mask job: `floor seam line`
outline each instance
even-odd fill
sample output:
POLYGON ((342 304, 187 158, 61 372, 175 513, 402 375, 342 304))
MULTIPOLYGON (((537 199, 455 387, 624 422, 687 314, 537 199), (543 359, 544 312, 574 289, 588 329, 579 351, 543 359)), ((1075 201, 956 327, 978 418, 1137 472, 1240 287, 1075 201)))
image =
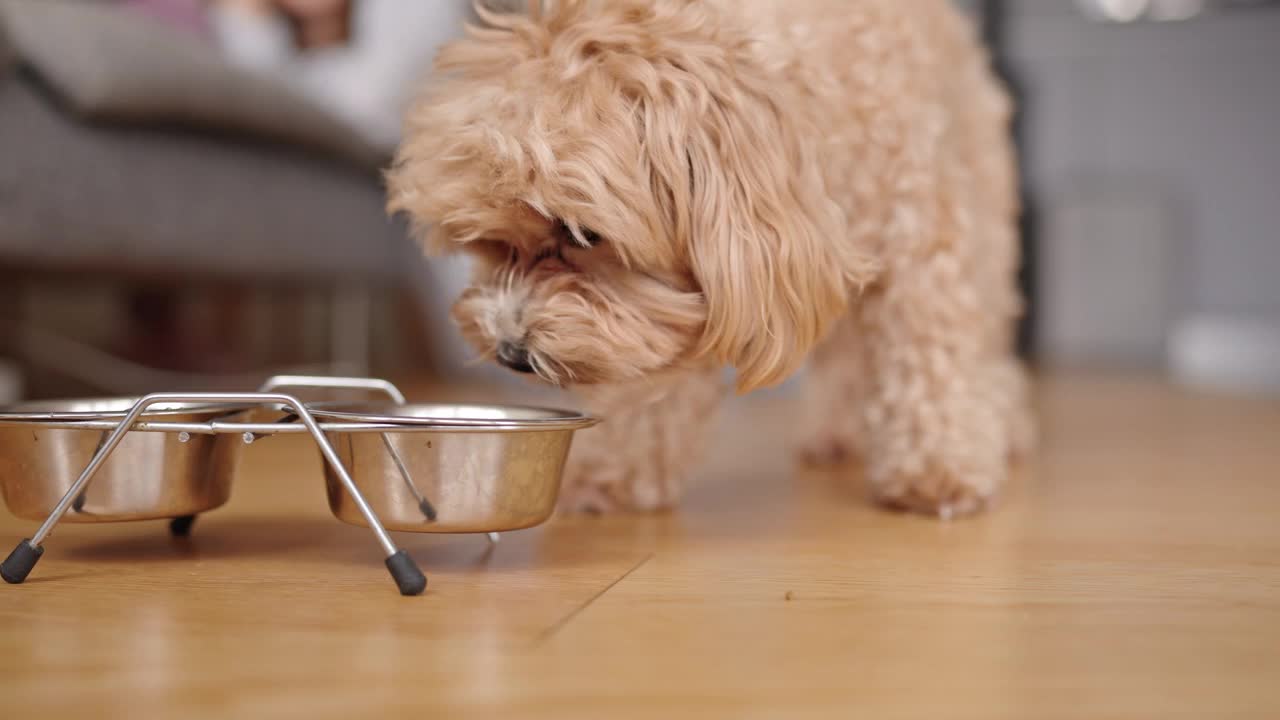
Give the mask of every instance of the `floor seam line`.
POLYGON ((611 582, 580 605, 538 635, 530 646, 536 649, 542 645, 566 626, 574 619, 606 594, 642 567, 654 557, 656 553, 651 552, 623 574, 611 582))

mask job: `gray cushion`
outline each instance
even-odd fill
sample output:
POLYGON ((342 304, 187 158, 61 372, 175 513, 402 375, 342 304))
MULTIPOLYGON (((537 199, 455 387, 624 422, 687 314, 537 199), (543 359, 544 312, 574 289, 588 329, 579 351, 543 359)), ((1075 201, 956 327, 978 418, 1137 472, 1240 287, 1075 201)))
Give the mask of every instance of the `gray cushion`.
POLYGON ((12 43, 9 39, 4 23, 0 20, 0 77, 3 77, 15 60, 13 53, 12 43))
POLYGON ((0 27, 17 57, 56 91, 77 114, 90 119, 121 121, 174 122, 243 132, 323 150, 368 168, 377 167, 386 160, 381 153, 362 141, 355 132, 270 79, 234 68, 223 62, 216 49, 129 8, 108 3, 61 0, 0 0, 0 27))
POLYGON ((84 125, 60 110, 36 86, 17 75, 0 79, 0 265, 57 269, 299 280, 359 279, 404 283, 424 262, 403 228, 384 214, 382 189, 374 177, 349 165, 268 143, 246 143, 242 138, 172 128, 84 125))

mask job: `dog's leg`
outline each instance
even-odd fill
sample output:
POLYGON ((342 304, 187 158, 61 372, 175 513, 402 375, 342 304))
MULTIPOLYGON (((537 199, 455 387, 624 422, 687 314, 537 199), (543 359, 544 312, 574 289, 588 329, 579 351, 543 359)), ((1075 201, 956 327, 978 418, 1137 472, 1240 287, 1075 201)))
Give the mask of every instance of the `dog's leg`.
POLYGON ((1006 344, 1008 313, 986 303, 987 289, 977 287, 949 246, 942 246, 927 257, 917 257, 860 302, 855 310, 862 331, 871 384, 862 413, 868 435, 865 462, 874 495, 883 503, 945 517, 979 511, 994 497, 1008 474, 1009 457, 1018 444, 1019 423, 1026 425, 1021 370, 1006 344))
POLYGON ((679 500, 688 474, 702 456, 712 419, 726 391, 717 371, 687 371, 625 385, 586 389, 582 393, 590 410, 605 420, 598 426, 582 433, 575 440, 561 494, 561 509, 582 512, 606 512, 620 509, 650 511, 671 506, 679 500))
POLYGON ((866 434, 862 413, 870 386, 868 365, 862 340, 859 336, 857 323, 847 316, 812 354, 804 381, 804 411, 800 421, 800 459, 807 464, 816 465, 840 464, 859 460, 865 452, 866 434))

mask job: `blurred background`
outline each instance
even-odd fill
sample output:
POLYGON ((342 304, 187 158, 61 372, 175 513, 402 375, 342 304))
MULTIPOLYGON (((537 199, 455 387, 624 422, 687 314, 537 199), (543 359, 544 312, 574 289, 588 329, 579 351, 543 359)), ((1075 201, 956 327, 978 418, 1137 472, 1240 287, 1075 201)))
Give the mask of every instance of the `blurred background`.
MULTIPOLYGON (((398 119, 437 46, 459 33, 471 11, 468 0, 0 0, 0 401, 76 394, 251 387, 272 371, 289 370, 508 382, 500 372, 474 366, 447 318, 449 300, 466 279, 458 262, 422 259, 401 221, 385 217, 380 174, 399 135, 398 119)), ((1023 334, 1024 351, 1041 367, 1166 375, 1176 382, 1247 393, 1280 392, 1280 143, 1273 137, 1280 125, 1280 3, 1213 0, 976 0, 967 3, 1022 108, 1016 133, 1024 160, 1026 270, 1023 279, 1031 302, 1023 334)))
POLYGON ((1270 137, 1280 125, 1280 3, 1257 0, 998 0, 970 4, 984 16, 985 33, 1018 97, 1022 113, 1018 126, 1028 212, 1023 226, 1030 261, 1026 282, 1033 303, 1026 334, 1030 351, 1041 364, 1165 373, 1182 383, 1248 392, 1280 391, 1280 246, 1275 209, 1280 201, 1280 144, 1270 137))

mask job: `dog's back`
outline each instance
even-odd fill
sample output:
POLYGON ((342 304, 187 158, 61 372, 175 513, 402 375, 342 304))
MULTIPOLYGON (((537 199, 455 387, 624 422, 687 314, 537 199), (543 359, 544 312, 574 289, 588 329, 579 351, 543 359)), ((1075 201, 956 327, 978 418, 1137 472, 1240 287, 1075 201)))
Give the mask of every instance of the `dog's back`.
MULTIPOLYGON (((892 229, 905 222, 928 222, 937 218, 903 218, 899 198, 942 184, 937 213, 953 216, 959 226, 978 226, 946 239, 962 244, 959 253, 983 279, 975 285, 990 296, 981 304, 996 310, 984 332, 996 345, 1006 342, 1011 326, 1007 319, 1020 306, 1012 279, 1018 259, 1014 220, 1018 209, 1015 161, 1009 134, 1010 101, 991 69, 972 22, 948 0, 715 0, 727 15, 738 17, 758 41, 762 59, 784 74, 802 99, 793 110, 808 115, 822 137, 824 170, 831 195, 844 204, 850 225, 850 241, 875 250, 887 262, 911 249, 897 246, 892 229)), ((928 233, 902 232, 901 236, 929 237, 928 233)))

